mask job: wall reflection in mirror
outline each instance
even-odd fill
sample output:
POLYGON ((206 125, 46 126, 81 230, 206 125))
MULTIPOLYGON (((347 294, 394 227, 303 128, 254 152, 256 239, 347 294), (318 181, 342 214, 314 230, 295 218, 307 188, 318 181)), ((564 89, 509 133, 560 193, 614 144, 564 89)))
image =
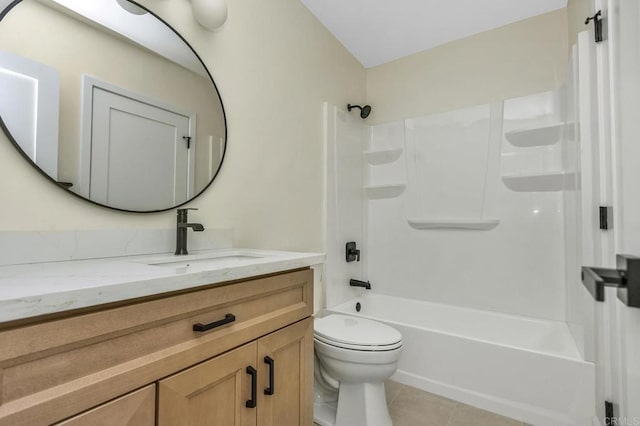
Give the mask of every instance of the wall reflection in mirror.
POLYGON ((193 198, 206 188, 218 172, 226 147, 226 126, 224 112, 219 95, 206 69, 190 47, 169 27, 151 13, 126 0, 24 0, 5 10, 0 26, 0 116, 8 135, 37 167, 60 185, 89 200, 113 208, 132 211, 154 211, 172 208, 193 198))

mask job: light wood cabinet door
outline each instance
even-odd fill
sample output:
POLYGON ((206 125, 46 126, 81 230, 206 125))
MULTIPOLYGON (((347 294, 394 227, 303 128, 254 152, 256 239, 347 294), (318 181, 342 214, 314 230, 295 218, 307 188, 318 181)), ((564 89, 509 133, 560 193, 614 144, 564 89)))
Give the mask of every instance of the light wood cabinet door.
POLYGON ((258 340, 258 357, 257 361, 259 366, 258 407, 258 426, 308 426, 313 424, 313 318, 308 318, 264 337, 258 340))
POLYGON ((246 367, 255 368, 257 342, 252 342, 160 381, 158 391, 158 426, 256 426, 256 408, 247 407, 246 402, 252 398, 252 378, 246 367))
POLYGON ((56 426, 155 426, 155 402, 156 398, 155 385, 151 385, 136 391, 115 400, 104 404, 60 423, 56 426))

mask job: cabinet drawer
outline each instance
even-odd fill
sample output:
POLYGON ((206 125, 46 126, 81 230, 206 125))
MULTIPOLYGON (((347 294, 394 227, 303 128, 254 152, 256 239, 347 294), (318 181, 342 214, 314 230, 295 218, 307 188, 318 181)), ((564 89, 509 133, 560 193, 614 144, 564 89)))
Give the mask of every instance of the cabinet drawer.
POLYGON ((151 385, 144 388, 126 395, 115 400, 104 404, 72 418, 55 425, 57 426, 155 426, 155 404, 156 396, 155 385, 151 385))
POLYGON ((0 425, 26 425, 49 424, 63 419, 138 388, 311 315, 313 306, 312 271, 307 269, 187 293, 18 328, 0 332, 0 425), (224 318, 228 314, 235 315, 235 321, 204 332, 193 332, 193 324, 207 324, 224 318))

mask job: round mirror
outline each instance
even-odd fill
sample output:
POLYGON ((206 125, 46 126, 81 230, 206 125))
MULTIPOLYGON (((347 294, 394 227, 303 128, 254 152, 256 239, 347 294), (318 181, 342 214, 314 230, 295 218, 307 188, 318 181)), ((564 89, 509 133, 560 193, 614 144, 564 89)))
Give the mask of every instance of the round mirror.
POLYGON ((196 53, 179 34, 158 17, 137 3, 126 0, 18 0, 11 3, 0 16, 0 125, 24 157, 59 186, 93 203, 123 211, 148 212, 167 210, 188 202, 203 192, 217 175, 226 151, 226 122, 222 101, 210 74, 196 53))

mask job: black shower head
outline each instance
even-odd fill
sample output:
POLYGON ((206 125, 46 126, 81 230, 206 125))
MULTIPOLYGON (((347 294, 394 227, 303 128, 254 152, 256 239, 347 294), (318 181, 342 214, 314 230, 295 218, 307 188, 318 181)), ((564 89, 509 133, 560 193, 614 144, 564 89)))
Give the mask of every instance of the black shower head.
POLYGON ((354 108, 358 108, 361 111, 360 116, 362 119, 365 119, 370 115, 371 111, 371 107, 370 105, 366 105, 363 107, 358 105, 354 105, 348 104, 348 111, 350 111, 354 108))

